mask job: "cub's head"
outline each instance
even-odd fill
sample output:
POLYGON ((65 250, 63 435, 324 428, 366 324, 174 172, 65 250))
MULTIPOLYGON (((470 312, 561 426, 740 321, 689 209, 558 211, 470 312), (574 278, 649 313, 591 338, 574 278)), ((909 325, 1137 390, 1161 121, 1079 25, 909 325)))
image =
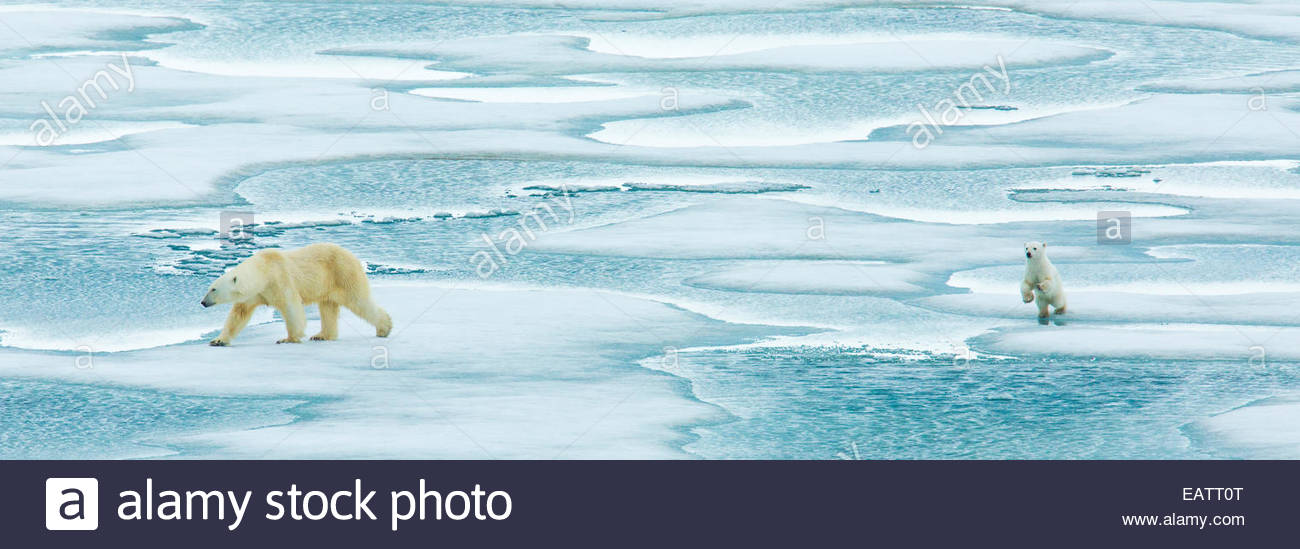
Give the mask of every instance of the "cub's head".
POLYGON ((259 272, 244 262, 230 269, 212 283, 201 302, 204 307, 210 307, 214 305, 244 301, 262 291, 265 284, 259 272))
POLYGON ((1041 242, 1027 242, 1024 244, 1025 254, 1026 258, 1030 260, 1037 258, 1046 258, 1046 245, 1041 242))

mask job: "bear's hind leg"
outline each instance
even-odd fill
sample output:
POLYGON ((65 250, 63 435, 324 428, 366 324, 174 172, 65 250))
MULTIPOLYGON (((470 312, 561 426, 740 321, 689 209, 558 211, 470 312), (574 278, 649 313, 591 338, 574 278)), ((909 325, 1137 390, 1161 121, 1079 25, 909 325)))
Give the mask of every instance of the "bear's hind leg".
POLYGON ((1066 297, 1064 293, 1058 288, 1051 302, 1055 314, 1065 314, 1067 306, 1066 297))
POLYGON ((1047 318, 1049 315, 1049 299, 1040 292, 1036 292, 1036 305, 1038 309, 1038 318, 1047 318))
POLYGON ((359 300, 347 306, 348 309, 374 326, 378 337, 386 337, 391 333, 392 327, 392 321, 388 313, 378 306, 372 300, 366 299, 364 300, 359 300))
POLYGON ((338 339, 338 332, 339 304, 331 302, 321 302, 319 305, 321 321, 321 331, 309 339, 313 340, 320 341, 334 340, 338 339))

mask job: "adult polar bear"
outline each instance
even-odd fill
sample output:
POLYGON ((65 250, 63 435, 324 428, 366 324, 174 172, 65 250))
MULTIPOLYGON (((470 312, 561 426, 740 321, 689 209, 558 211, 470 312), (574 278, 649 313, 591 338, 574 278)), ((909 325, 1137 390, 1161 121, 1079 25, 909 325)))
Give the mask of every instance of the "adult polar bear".
POLYGON ((1059 272, 1047 257, 1045 244, 1040 242, 1025 242, 1026 270, 1020 288, 1022 299, 1025 303, 1036 301, 1039 319, 1049 317, 1049 305, 1054 308, 1056 314, 1065 314, 1067 305, 1066 298, 1059 272))
POLYGON ((339 306, 347 308, 374 326, 378 337, 386 337, 392 330, 392 321, 388 314, 371 300, 370 289, 362 264, 354 255, 336 244, 320 243, 293 250, 265 249, 230 269, 214 282, 201 302, 204 307, 227 303, 234 304, 221 333, 209 343, 214 346, 227 346, 246 325, 257 306, 268 305, 278 310, 286 324, 288 336, 276 343, 300 343, 305 335, 305 305, 319 303, 322 328, 311 340, 337 340, 339 306))

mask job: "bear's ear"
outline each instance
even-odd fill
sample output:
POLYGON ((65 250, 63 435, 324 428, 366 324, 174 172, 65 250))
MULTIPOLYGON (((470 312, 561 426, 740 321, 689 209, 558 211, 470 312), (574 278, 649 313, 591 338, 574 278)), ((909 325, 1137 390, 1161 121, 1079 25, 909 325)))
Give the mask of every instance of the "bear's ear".
POLYGON ((1041 243, 1041 248, 1045 250, 1047 246, 1047 244, 1045 243, 1041 243))

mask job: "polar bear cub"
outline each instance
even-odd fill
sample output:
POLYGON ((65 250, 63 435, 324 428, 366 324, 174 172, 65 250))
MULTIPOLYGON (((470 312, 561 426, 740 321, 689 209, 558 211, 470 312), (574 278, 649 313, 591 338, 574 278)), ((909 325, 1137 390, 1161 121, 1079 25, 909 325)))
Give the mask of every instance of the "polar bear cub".
POLYGON ((300 343, 305 335, 305 305, 319 303, 322 328, 311 340, 334 340, 338 338, 338 318, 340 306, 345 307, 375 327, 377 337, 387 337, 393 328, 389 314, 371 300, 370 289, 362 263, 352 254, 336 244, 320 243, 293 250, 265 249, 228 270, 211 285, 201 302, 204 307, 227 303, 234 304, 221 332, 209 345, 227 346, 246 325, 257 307, 267 305, 276 309, 285 321, 288 335, 276 343, 300 343))
POLYGON ((1039 319, 1049 317, 1049 305, 1054 308, 1056 314, 1065 314, 1067 305, 1066 298, 1059 272, 1047 257, 1045 244, 1040 242, 1025 242, 1026 270, 1020 288, 1022 300, 1026 303, 1036 301, 1039 319))

